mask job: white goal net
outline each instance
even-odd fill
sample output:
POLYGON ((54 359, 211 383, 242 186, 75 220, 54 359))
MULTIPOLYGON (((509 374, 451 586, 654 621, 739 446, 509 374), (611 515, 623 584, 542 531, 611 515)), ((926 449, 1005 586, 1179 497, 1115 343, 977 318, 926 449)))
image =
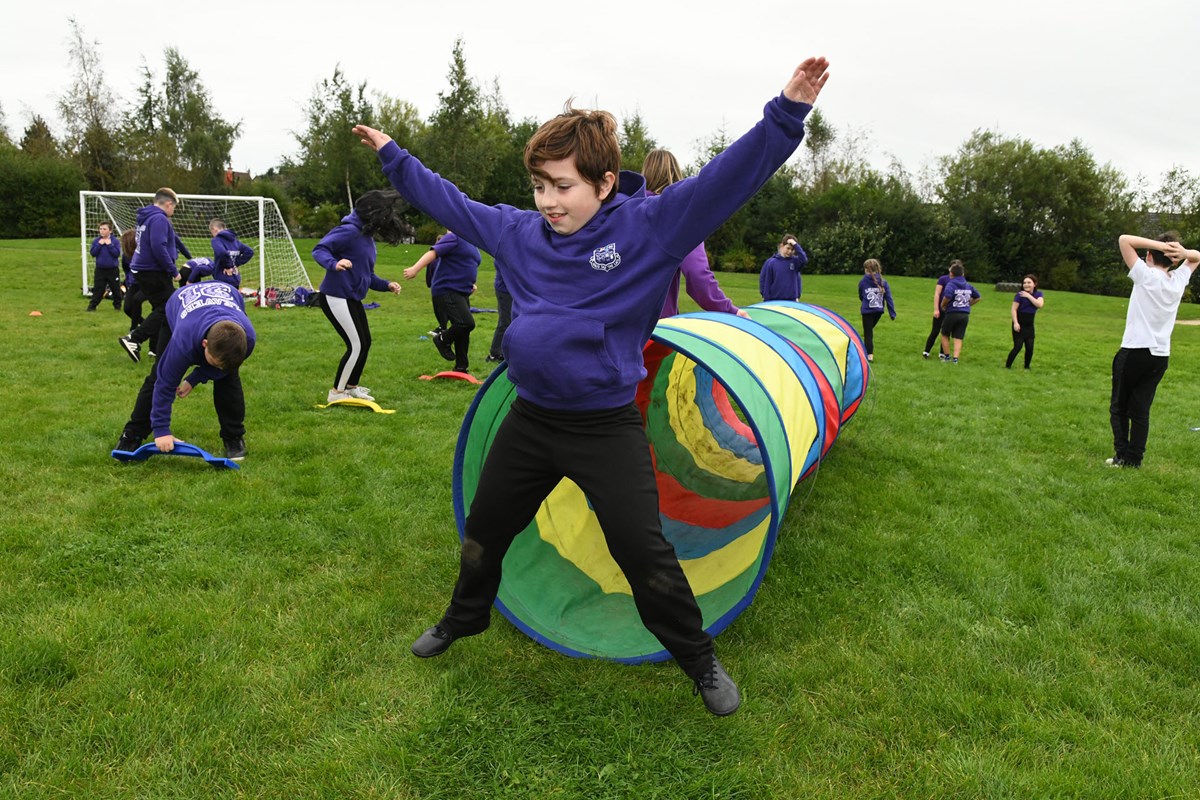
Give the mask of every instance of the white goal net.
MULTIPOLYGON (((241 268, 243 289, 256 289, 258 305, 291 304, 297 287, 313 288, 276 203, 272 198, 258 197, 193 195, 180 194, 178 204, 171 219, 176 232, 193 257, 213 257, 209 221, 218 217, 243 242, 255 251, 253 258, 241 268)), ((94 265, 89 250, 100 223, 111 222, 118 234, 135 227, 138 209, 153 203, 153 193, 133 193, 80 191, 82 286, 84 294, 89 294, 94 265)))

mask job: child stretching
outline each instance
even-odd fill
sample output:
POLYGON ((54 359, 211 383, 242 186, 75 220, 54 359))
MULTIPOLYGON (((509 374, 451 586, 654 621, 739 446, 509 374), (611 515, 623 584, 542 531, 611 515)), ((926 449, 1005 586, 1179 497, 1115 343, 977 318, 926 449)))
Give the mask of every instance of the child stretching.
POLYGON ((440 656, 458 639, 487 629, 506 551, 562 477, 571 478, 589 498, 614 559, 626 576, 644 624, 691 679, 709 711, 720 716, 734 713, 740 704, 738 689, 715 656, 712 638, 703 628, 702 615, 674 551, 662 534, 656 483, 642 417, 633 400, 645 372, 642 353, 681 261, 764 184, 797 148, 804 134, 804 119, 828 78, 826 59, 810 57, 795 70, 780 95, 767 104, 761 121, 693 177, 666 187, 660 196, 648 196, 641 175, 619 172, 620 152, 614 117, 606 112, 570 109, 540 127, 525 147, 524 161, 532 181, 536 212, 475 203, 377 130, 359 124, 353 131, 378 153, 385 174, 405 198, 439 222, 496 256, 517 310, 505 339, 505 353, 517 396, 492 442, 465 525, 458 580, 445 616, 415 641, 411 649, 419 657, 440 656))
POLYGON ((362 301, 369 289, 401 293, 399 282, 385 280, 374 273, 377 252, 375 237, 395 246, 410 229, 398 216, 400 197, 393 191, 373 190, 359 198, 352 211, 312 249, 314 260, 327 271, 320 287, 320 306, 347 347, 338 365, 333 386, 328 393, 328 403, 354 398, 373 401, 368 389, 358 384, 371 346, 371 335, 362 301))

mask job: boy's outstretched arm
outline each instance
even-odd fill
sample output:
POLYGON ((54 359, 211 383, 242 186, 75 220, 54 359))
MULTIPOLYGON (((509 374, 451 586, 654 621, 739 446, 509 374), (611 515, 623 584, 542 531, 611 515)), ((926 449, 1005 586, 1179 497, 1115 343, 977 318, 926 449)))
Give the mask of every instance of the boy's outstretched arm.
POLYGON ((802 62, 795 70, 791 78, 783 90, 783 95, 793 102, 802 102, 813 105, 829 77, 828 69, 829 63, 827 59, 823 57, 811 57, 802 62))

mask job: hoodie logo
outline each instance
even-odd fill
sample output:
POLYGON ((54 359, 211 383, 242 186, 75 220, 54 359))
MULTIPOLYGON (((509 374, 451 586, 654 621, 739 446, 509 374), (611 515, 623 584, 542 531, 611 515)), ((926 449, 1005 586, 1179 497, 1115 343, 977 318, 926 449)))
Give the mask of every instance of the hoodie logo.
POLYGON ((615 243, 611 243, 603 247, 594 250, 589 263, 595 269, 607 272, 621 265, 621 255, 617 252, 615 243))

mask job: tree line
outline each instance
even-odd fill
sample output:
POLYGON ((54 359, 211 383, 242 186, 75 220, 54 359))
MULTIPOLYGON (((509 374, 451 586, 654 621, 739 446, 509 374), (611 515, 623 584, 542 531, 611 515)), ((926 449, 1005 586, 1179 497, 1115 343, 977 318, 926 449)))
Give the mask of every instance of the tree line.
MULTIPOLYGON (((35 115, 17 142, 10 139, 0 108, 0 200, 7 212, 0 221, 0 238, 72 235, 78 228, 78 190, 149 191, 166 184, 183 193, 263 195, 276 199, 296 236, 320 236, 336 224, 362 192, 387 185, 372 154, 349 131, 359 121, 389 132, 397 142, 479 201, 532 208, 529 181, 522 162, 523 147, 539 122, 511 117, 496 79, 484 85, 469 75, 461 39, 453 47, 444 91, 428 118, 410 103, 351 81, 340 68, 316 86, 304 108, 304 129, 294 133, 296 150, 262 176, 232 182, 227 167, 242 125, 223 119, 199 76, 174 47, 166 47, 160 74, 145 65, 131 101, 124 101, 107 87, 95 44, 72 19, 69 56, 75 78, 59 100, 60 134, 35 115)), ((1193 243, 1200 235, 1200 179, 1179 166, 1162 176, 1156 191, 1134 185, 1112 166, 1098 164, 1082 140, 1050 148, 982 129, 916 177, 895 160, 886 170, 873 169, 862 154, 862 135, 839 129, 817 109, 809 116, 803 149, 706 242, 716 270, 755 272, 785 232, 797 236, 810 254, 809 273, 855 273, 867 257, 879 258, 891 274, 931 277, 942 274, 951 258, 963 259, 974 281, 1014 280, 1028 272, 1039 274, 1044 288, 1115 294, 1128 293, 1128 284, 1113 242, 1122 231, 1154 236, 1169 227, 1193 243)), ((645 154, 659 144, 636 112, 622 121, 619 134, 624 169, 640 170, 645 154)), ((701 140, 701 156, 687 168, 693 174, 733 140, 723 129, 701 140)), ((411 220, 420 242, 432 242, 440 228, 412 209, 411 220)))

